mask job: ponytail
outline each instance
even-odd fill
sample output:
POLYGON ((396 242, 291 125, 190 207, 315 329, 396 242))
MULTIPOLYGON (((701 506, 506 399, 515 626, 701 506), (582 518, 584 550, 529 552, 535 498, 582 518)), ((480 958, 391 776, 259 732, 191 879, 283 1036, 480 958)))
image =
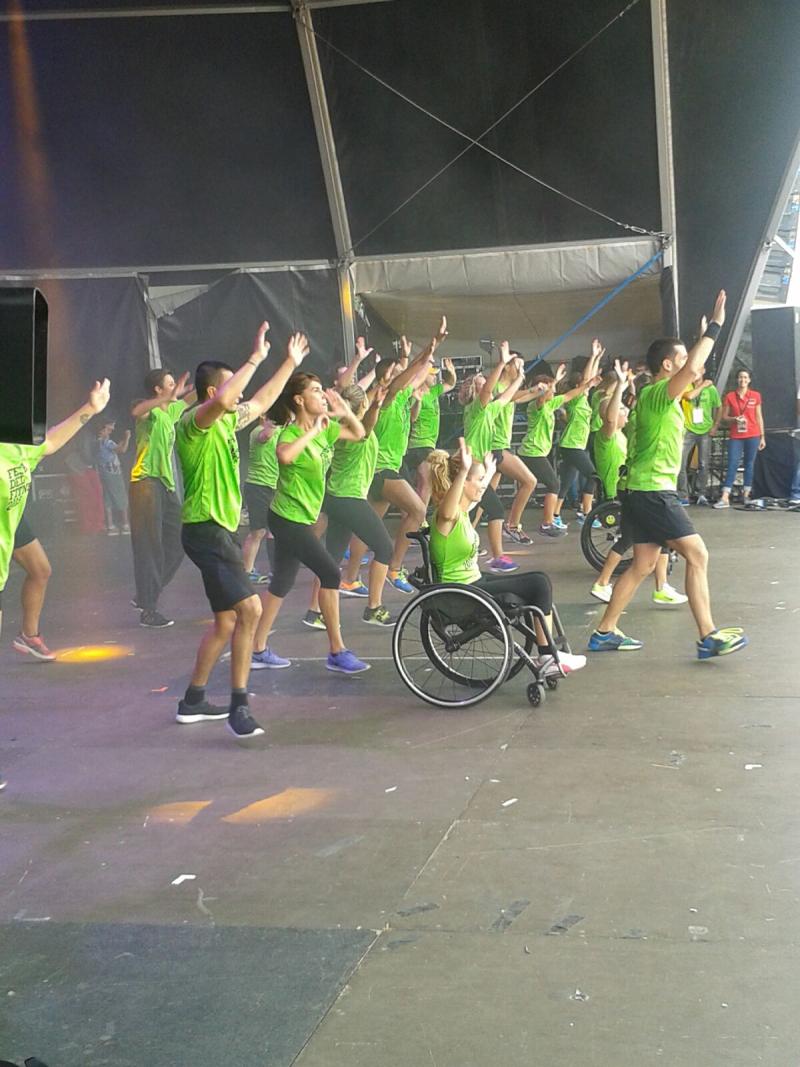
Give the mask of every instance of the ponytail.
POLYGON ((464 380, 459 388, 458 399, 461 404, 465 407, 473 401, 475 397, 475 374, 464 380))
POLYGON ((428 455, 427 460, 431 473, 432 497, 436 505, 444 498, 461 468, 461 459, 459 451, 451 454, 442 449, 435 449, 428 455))

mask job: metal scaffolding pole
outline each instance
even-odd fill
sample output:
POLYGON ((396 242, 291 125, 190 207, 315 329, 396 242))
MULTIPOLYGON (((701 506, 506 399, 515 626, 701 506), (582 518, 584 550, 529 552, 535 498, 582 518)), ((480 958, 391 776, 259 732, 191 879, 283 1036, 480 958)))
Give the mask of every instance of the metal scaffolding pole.
POLYGON ((349 362, 355 350, 355 334, 351 274, 352 240, 322 71, 313 27, 311 10, 306 0, 292 0, 300 46, 307 82, 334 234, 338 259, 337 269, 338 273, 344 358, 349 362))
POLYGON ((655 107, 661 215, 661 230, 670 235, 671 239, 665 248, 662 267, 672 267, 675 323, 679 324, 679 299, 674 168, 667 26, 667 0, 650 0, 652 44, 654 69, 655 107))

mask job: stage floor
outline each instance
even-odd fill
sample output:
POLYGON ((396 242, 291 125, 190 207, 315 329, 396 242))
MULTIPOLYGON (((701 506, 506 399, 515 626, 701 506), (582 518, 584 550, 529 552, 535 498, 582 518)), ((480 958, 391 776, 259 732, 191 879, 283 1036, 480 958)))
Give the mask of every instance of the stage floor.
MULTIPOLYGON (((219 723, 178 727, 173 718, 208 611, 197 574, 187 560, 163 599, 162 609, 178 621, 169 631, 143 631, 128 601, 132 593, 129 539, 42 537, 55 567, 42 629, 52 649, 76 649, 57 664, 34 664, 9 649, 19 621, 19 569, 11 568, 0 653, 0 766, 10 782, 0 805, 0 1059, 37 1055, 51 1067, 219 1067, 223 1064, 316 1067, 587 1067, 787 1065, 798 1063, 797 993, 800 958, 800 830, 797 819, 800 598, 796 514, 691 511, 712 552, 712 585, 717 623, 746 626, 751 647, 727 660, 697 663, 689 610, 655 606, 643 586, 622 626, 647 643, 640 653, 597 655, 535 710, 526 703, 524 673, 479 707, 452 713, 419 704, 404 688, 391 662, 389 634, 360 623, 361 602, 342 600, 345 640, 373 669, 352 679, 325 671, 326 635, 301 626, 308 590, 307 576, 287 600, 272 645, 295 660, 291 670, 253 673, 251 706, 268 735, 243 747, 219 723)), ((581 651, 602 607, 587 595, 593 574, 582 560, 576 526, 567 538, 512 553, 524 566, 548 570, 574 650, 581 651)), ((221 664, 208 691, 227 699, 227 670, 221 664)), ((406 598, 392 590, 386 603, 397 609, 406 598)))

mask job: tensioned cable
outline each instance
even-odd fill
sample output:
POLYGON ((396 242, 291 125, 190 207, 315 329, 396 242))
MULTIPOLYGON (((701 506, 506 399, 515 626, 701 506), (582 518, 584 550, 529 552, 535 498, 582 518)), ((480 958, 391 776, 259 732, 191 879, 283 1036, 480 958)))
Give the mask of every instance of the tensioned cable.
POLYGON ((560 190, 501 155, 481 142, 484 138, 566 66, 641 1, 632 0, 624 8, 522 97, 476 138, 470 136, 415 101, 354 59, 312 27, 307 26, 316 37, 353 66, 414 108, 468 142, 467 146, 436 172, 378 223, 350 247, 351 253, 434 182, 439 177, 475 146, 529 179, 557 195, 627 231, 662 239, 669 237, 665 233, 653 231, 623 222, 560 190))

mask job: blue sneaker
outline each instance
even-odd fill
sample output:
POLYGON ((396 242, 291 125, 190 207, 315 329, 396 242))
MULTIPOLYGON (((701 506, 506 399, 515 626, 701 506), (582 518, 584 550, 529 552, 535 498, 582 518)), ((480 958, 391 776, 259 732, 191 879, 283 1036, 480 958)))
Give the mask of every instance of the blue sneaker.
POLYGON ((339 591, 341 595, 351 597, 368 597, 369 591, 367 587, 358 577, 355 582, 351 583, 340 581, 339 591))
POLYGON ((514 562, 510 557, 504 555, 490 560, 488 566, 490 571, 494 573, 511 573, 519 569, 519 565, 514 562))
POLYGON ((407 572, 402 569, 398 571, 389 571, 386 580, 396 589, 407 594, 412 594, 416 592, 415 588, 407 581, 407 572))
POLYGON ((263 574, 254 569, 248 573, 249 580, 254 584, 265 584, 269 582, 272 576, 269 574, 263 574))
POLYGON ((340 652, 335 654, 329 653, 326 665, 327 669, 331 671, 348 674, 355 674, 364 672, 370 669, 371 666, 359 660, 352 651, 345 649, 340 652))
POLYGON ((626 636, 620 629, 616 628, 606 634, 602 634, 595 630, 591 635, 588 645, 589 651, 629 651, 638 650, 643 647, 643 642, 626 636))
POLYGON ((259 652, 255 651, 252 653, 251 670, 270 669, 283 669, 291 666, 291 660, 280 657, 267 646, 263 651, 259 652))
MULTIPOLYGON (((553 525, 559 529, 564 530, 568 530, 568 525, 563 522, 560 515, 556 515, 553 519, 553 525)), ((581 519, 578 520, 580 523, 581 519)))
POLYGON ((742 649, 749 643, 747 638, 741 628, 729 627, 716 630, 697 643, 697 658, 703 660, 719 656, 729 655, 742 649))
MULTIPOLYGON (((367 565, 370 561, 370 556, 368 552, 362 556, 361 561, 361 565, 367 565)), ((349 561, 350 557, 350 551, 349 546, 345 551, 343 558, 344 561, 349 561)))
POLYGON ((687 498, 679 498, 679 502, 680 506, 685 507, 689 507, 690 505, 690 500, 687 498))

